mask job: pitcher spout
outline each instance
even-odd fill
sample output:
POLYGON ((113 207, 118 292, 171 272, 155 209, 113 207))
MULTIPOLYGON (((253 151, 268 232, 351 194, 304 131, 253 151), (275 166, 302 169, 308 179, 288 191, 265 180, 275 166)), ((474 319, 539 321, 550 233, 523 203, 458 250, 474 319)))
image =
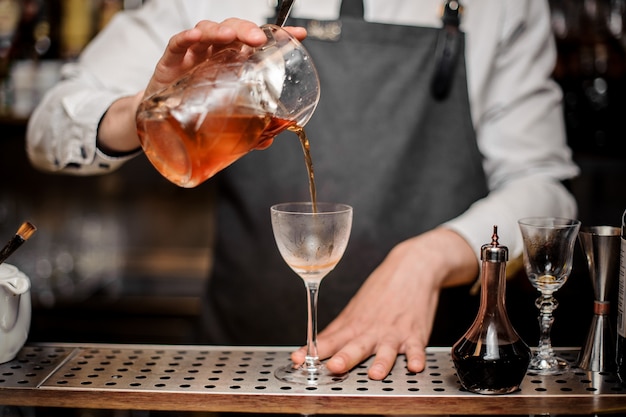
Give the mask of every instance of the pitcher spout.
POLYGON ((24 277, 19 276, 17 277, 9 278, 4 280, 0 280, 0 287, 6 292, 14 296, 18 296, 27 292, 30 288, 30 283, 28 279, 24 277))
POLYGON ((0 273, 0 330, 6 333, 15 327, 20 315, 20 303, 22 296, 30 291, 30 282, 28 278, 15 267, 13 265, 3 264, 0 273))

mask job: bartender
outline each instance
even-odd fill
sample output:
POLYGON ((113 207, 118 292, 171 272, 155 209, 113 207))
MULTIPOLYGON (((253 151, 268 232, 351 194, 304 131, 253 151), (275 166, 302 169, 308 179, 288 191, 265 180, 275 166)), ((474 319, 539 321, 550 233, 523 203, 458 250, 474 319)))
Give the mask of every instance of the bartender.
MULTIPOLYGON (((469 295, 449 303, 446 287, 470 284, 478 275, 478 250, 495 223, 513 258, 522 252, 516 219, 529 216, 576 217, 576 203, 562 182, 578 174, 566 144, 561 109, 561 93, 550 77, 555 59, 548 4, 543 0, 404 0, 297 0, 288 23, 293 34, 303 39, 317 67, 321 83, 321 101, 306 128, 315 165, 319 200, 347 203, 354 207, 354 222, 349 246, 341 262, 323 283, 319 303, 319 352, 333 372, 344 372, 374 354, 368 375, 375 380, 385 378, 399 354, 406 354, 408 370, 418 372, 424 369, 426 344, 452 344, 460 335, 446 333, 445 320, 432 329, 439 302, 454 307, 438 313, 452 321, 474 315, 463 309, 469 295)), ((64 79, 46 95, 30 119, 26 149, 33 164, 43 170, 77 175, 106 174, 140 153, 134 114, 143 97, 165 87, 198 62, 210 57, 211 49, 237 40, 257 47, 266 39, 257 26, 273 19, 275 3, 257 0, 148 0, 140 10, 119 13, 85 50, 79 60, 64 67, 64 79)), ((268 209, 274 203, 309 199, 306 173, 299 142, 290 131, 279 136, 267 150, 252 152, 211 179, 217 189, 214 263, 203 303, 203 343, 265 345, 303 344, 306 313, 303 283, 282 261, 273 240, 268 209)), ((292 354, 294 362, 304 361, 303 348, 292 354)))

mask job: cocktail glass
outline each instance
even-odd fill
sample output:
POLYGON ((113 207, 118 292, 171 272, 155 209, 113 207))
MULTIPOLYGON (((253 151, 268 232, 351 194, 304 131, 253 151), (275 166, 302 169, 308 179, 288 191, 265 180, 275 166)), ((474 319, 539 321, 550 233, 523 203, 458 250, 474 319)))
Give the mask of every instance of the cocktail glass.
POLYGON ((280 254, 291 269, 303 280, 307 290, 308 308, 307 333, 307 351, 305 361, 301 364, 288 365, 277 369, 275 375, 278 379, 286 382, 310 386, 335 383, 345 379, 348 374, 332 374, 320 360, 317 349, 317 302, 320 282, 335 267, 342 257, 348 243, 351 230, 353 210, 351 206, 343 204, 318 202, 315 209, 311 202, 279 203, 271 207, 271 221, 274 235, 280 254))
POLYGON ((539 346, 531 359, 528 370, 540 374, 553 374, 562 372, 568 368, 568 362, 561 358, 556 356, 551 343, 551 329, 554 321, 553 312, 559 304, 552 294, 565 284, 571 272, 572 268, 574 246, 580 225, 580 221, 569 219, 549 217, 535 217, 518 220, 523 239, 523 256, 525 269, 530 282, 541 294, 535 303, 540 312, 539 316, 540 334, 539 346))

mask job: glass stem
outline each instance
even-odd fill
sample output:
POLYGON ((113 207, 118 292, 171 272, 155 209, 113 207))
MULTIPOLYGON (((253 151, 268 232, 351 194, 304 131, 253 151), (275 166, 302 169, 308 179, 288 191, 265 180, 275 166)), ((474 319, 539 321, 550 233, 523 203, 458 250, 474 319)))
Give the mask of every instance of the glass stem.
POLYGON ((544 293, 536 300, 535 304, 540 313, 538 319, 540 327, 540 337, 538 349, 538 356, 546 359, 553 356, 554 354, 551 343, 551 329, 554 321, 553 312, 558 306, 558 302, 552 295, 552 293, 544 293))
POLYGON ((312 367, 320 364, 317 347, 317 309, 319 282, 306 282, 307 292, 308 312, 307 335, 307 351, 305 361, 305 365, 308 367, 312 367))

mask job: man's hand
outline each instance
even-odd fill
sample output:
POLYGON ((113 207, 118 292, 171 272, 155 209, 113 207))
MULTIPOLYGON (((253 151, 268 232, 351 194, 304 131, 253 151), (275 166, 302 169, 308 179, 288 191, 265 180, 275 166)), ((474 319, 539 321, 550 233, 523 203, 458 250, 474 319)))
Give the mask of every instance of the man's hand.
MULTIPOLYGON (((393 367, 398 354, 406 354, 408 371, 421 372, 425 366, 425 353, 436 311, 440 289, 444 286, 471 282, 478 272, 478 263, 473 251, 462 237, 450 230, 439 228, 403 242, 394 248, 379 267, 373 272, 339 316, 318 335, 318 350, 320 358, 330 358, 325 365, 333 372, 340 373, 348 371, 371 356, 376 355, 368 372, 369 377, 376 380, 384 379, 393 367)), ((307 349, 303 347, 292 354, 292 360, 296 363, 303 363, 307 349)))
MULTIPOLYGON (((267 39, 263 31, 253 22, 232 18, 219 23, 208 21, 201 21, 194 28, 178 33, 171 38, 162 56, 157 64, 154 72, 145 90, 131 96, 120 98, 112 104, 100 123, 98 131, 98 148, 109 154, 124 153, 138 149, 140 145, 136 130, 135 118, 137 109, 143 99, 169 86, 187 72, 210 57, 215 52, 221 48, 235 43, 246 44, 253 47, 262 45, 267 39)), ((306 36, 306 29, 297 27, 285 27, 291 34, 301 41, 306 36)), ((261 145, 265 147, 271 145, 270 141, 261 145)))
MULTIPOLYGON (((260 46, 268 40, 263 32, 256 23, 235 18, 231 18, 219 23, 206 20, 198 22, 194 28, 178 33, 171 38, 163 55, 156 66, 155 71, 145 91, 145 97, 155 93, 170 85, 182 75, 207 59, 219 49, 234 43, 242 43, 254 47, 260 46)), ((284 28, 301 41, 306 35, 306 29, 297 27, 284 28)))

